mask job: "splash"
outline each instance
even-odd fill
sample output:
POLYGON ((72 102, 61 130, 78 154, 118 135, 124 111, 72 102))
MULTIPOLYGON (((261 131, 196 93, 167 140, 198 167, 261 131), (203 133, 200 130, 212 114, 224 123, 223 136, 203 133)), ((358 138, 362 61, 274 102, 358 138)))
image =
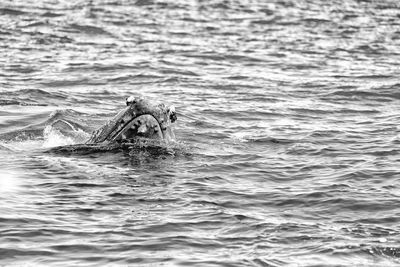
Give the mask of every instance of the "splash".
POLYGON ((42 145, 43 148, 47 148, 51 147, 68 145, 75 144, 77 140, 74 140, 74 138, 67 136, 63 135, 60 131, 50 125, 45 127, 43 131, 44 141, 42 145))

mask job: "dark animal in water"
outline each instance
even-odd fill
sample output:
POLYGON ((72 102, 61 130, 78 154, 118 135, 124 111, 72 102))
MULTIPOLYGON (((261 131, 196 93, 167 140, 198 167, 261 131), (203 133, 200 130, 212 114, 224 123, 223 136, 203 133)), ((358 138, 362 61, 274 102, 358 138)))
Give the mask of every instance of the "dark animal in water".
POLYGON ((85 144, 71 145, 52 148, 50 151, 55 152, 88 152, 107 151, 124 148, 141 147, 160 147, 160 144, 167 144, 175 140, 175 136, 171 125, 177 120, 177 115, 173 106, 168 106, 163 103, 155 103, 142 97, 136 97, 132 96, 126 99, 127 107, 119 112, 115 117, 110 120, 103 126, 93 132, 85 144))
POLYGON ((160 104, 155 104, 143 98, 137 97, 130 97, 126 99, 127 107, 121 111, 112 119, 99 129, 93 132, 91 137, 86 143, 90 144, 97 143, 119 142, 133 139, 138 137, 163 140, 167 142, 174 140, 175 136, 173 131, 171 125, 177 119, 174 107, 172 106, 169 107, 162 103, 160 104))

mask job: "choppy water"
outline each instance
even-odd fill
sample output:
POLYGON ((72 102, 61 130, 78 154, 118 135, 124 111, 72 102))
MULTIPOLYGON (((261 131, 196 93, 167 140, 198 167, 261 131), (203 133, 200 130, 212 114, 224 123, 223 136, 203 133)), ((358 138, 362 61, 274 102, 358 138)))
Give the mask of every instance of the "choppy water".
POLYGON ((0 266, 94 266, 105 265, 176 266, 400 266, 400 112, 400 4, 396 1, 303 1, 221 0, 201 1, 97 0, 91 1, 23 1, 3 0, 0 5, 0 258, 0 266), (154 155, 145 151, 134 155, 123 153, 98 153, 83 155, 44 153, 45 148, 83 142, 91 131, 123 107, 125 97, 137 93, 174 104, 178 113, 176 136, 191 153, 154 155), (52 127, 59 117, 77 126, 75 132, 66 135, 52 127))

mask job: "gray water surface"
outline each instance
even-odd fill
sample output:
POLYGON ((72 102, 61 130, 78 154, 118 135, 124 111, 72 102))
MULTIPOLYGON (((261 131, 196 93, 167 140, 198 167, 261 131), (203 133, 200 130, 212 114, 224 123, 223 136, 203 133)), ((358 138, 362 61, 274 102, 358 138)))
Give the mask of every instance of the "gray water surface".
POLYGON ((246 0, 175 1, 125 0, 62 1, 58 0, 24 1, 2 0, 0 8, 0 266, 372 266, 400 266, 400 260, 400 79, 400 5, 398 1, 246 0), (174 105, 179 115, 175 128, 177 138, 186 153, 152 153, 148 151, 77 154, 46 153, 51 147, 85 142, 91 132, 124 107, 124 98, 135 93, 174 105), (56 121, 67 121, 76 127, 66 135, 55 127, 56 121))

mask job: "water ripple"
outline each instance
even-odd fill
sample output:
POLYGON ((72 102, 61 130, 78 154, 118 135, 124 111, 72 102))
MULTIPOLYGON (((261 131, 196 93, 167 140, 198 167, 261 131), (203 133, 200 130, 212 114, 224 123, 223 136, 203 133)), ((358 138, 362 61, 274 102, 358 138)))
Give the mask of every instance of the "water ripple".
POLYGON ((0 9, 0 127, 0 188, 2 205, 0 209, 0 265, 112 265, 263 266, 399 266, 399 147, 399 54, 398 3, 394 1, 271 1, 267 3, 258 0, 166 1, 151 0, 35 1, 19 2, 4 0, 0 9), (138 94, 174 104, 178 113, 176 134, 185 153, 165 154, 148 151, 80 153, 43 153, 44 148, 56 145, 83 143, 91 132, 124 107, 125 97, 138 94))

